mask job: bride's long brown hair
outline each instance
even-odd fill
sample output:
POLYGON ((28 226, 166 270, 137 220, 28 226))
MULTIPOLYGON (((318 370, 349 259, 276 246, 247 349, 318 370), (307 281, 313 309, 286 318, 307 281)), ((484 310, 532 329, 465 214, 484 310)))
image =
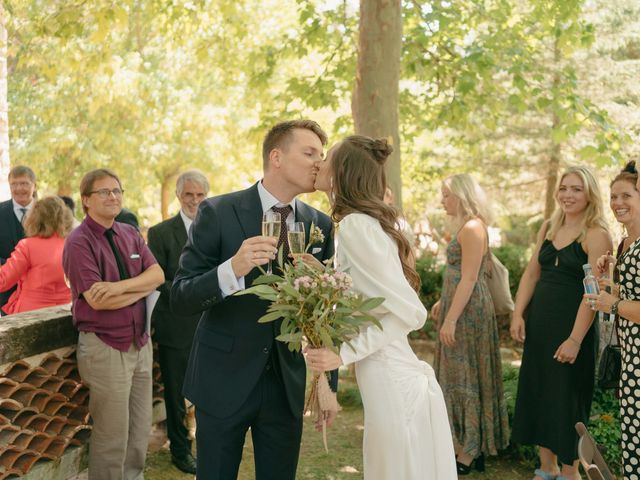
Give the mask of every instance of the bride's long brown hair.
POLYGON ((393 150, 385 139, 375 139, 359 135, 354 135, 346 138, 336 147, 331 160, 333 202, 332 219, 337 222, 351 213, 364 213, 378 220, 382 228, 397 244, 404 275, 415 292, 420 292, 420 278, 415 269, 415 257, 409 242, 399 230, 397 209, 384 203, 383 198, 387 185, 384 164, 393 150))

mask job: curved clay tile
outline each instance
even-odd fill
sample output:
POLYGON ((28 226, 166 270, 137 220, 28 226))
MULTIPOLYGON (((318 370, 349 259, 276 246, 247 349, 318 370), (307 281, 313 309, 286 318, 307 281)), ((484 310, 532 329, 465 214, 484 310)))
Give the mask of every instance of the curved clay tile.
POLYGON ((66 378, 73 380, 74 380, 79 383, 82 381, 79 372, 76 364, 73 369, 72 369, 66 374, 66 378))
POLYGON ((30 401, 29 406, 33 406, 40 412, 42 412, 45 406, 51 395, 51 392, 43 389, 37 389, 34 393, 30 401))
POLYGON ((91 426, 83 424, 77 420, 67 419, 66 423, 60 432, 60 435, 69 438, 73 438, 78 427, 87 427, 91 428, 91 426))
POLYGON ((9 398, 10 396, 9 392, 13 391, 13 388, 19 383, 11 379, 2 377, 0 380, 0 398, 9 398))
POLYGON ((63 428, 66 422, 66 419, 62 417, 56 416, 51 419, 45 428, 45 432, 52 435, 58 435, 63 428))
POLYGON ((42 412, 48 415, 52 416, 56 415, 56 413, 67 401, 66 397, 59 393, 53 393, 47 401, 42 412))
POLYGON ((33 407, 26 407, 21 409, 14 418, 13 422, 16 426, 23 427, 29 422, 31 418, 39 414, 39 412, 33 407))
POLYGON ((17 414, 23 407, 22 403, 10 398, 5 399, 0 399, 0 414, 11 421, 14 419, 17 414))
POLYGON ((27 375, 23 381, 25 383, 29 383, 37 387, 39 387, 46 382, 49 377, 52 375, 42 367, 38 366, 30 370, 27 375))
POLYGON ((60 436, 55 436, 52 440, 43 454, 49 455, 55 458, 57 458, 61 456, 69 445, 70 439, 60 436))
POLYGON ((20 430, 18 434, 14 438, 11 443, 11 445, 17 447, 21 449, 25 450, 33 438, 34 433, 29 430, 20 430))
POLYGON ((16 385, 7 397, 15 400, 26 406, 30 404, 31 399, 36 391, 36 387, 28 383, 21 383, 16 385))
POLYGON ((39 365, 46 370, 50 374, 54 374, 62 363, 64 361, 54 353, 50 352, 43 359, 39 365))
POLYGON ((48 424, 51 420, 51 417, 41 413, 32 417, 31 417, 25 425, 25 427, 30 429, 36 431, 44 432, 48 424))
POLYGON ((51 392, 57 392, 64 380, 62 378, 55 376, 49 376, 44 383, 41 384, 40 387, 51 392))
POLYGON ((40 457, 39 453, 32 450, 23 450, 19 456, 15 460, 11 468, 15 468, 21 471, 25 474, 29 471, 34 464, 38 461, 40 457))
POLYGON ((84 405, 78 405, 69 415, 69 419, 77 420, 84 424, 89 424, 90 415, 88 407, 84 405))
POLYGON ((13 425, 3 425, 0 429, 0 447, 7 446, 12 444, 14 438, 20 434, 20 428, 13 425))
POLYGON ((64 395, 68 400, 78 388, 79 383, 74 380, 68 379, 64 379, 62 383, 59 387, 58 393, 64 395))
POLYGON ((67 418, 68 418, 69 414, 78 406, 76 404, 68 402, 64 402, 58 407, 57 411, 56 411, 49 414, 60 416, 67 418))
POLYGON ((82 444, 86 443, 89 439, 91 435, 92 427, 89 425, 81 424, 83 425, 71 426, 69 425, 65 427, 61 433, 61 435, 71 439, 71 440, 75 440, 82 444))
POLYGON ((4 448, 4 450, 0 452, 0 465, 6 469, 10 469, 13 467, 14 463, 23 452, 23 450, 12 446, 4 448))
POLYGON ((62 361, 55 373, 58 377, 67 378, 73 371, 75 368, 77 371, 77 361, 67 358, 62 361))
POLYGON ((69 399, 70 402, 80 405, 88 404, 89 390, 84 384, 80 383, 79 385, 69 399))
POLYGON ((34 432, 27 446, 28 449, 41 453, 45 452, 54 437, 47 434, 43 432, 34 432))
POLYGON ((5 469, 0 470, 0 480, 5 480, 14 479, 22 477, 22 472, 19 470, 11 468, 12 469, 4 470, 5 469))
POLYGON ((30 364, 23 360, 18 360, 7 367, 4 372, 0 376, 10 378, 15 381, 19 383, 23 382, 26 377, 31 369, 30 364))

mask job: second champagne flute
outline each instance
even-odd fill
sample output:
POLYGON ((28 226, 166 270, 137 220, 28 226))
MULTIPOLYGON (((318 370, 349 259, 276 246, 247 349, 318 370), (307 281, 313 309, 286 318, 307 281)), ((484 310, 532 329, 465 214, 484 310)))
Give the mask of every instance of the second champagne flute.
MULTIPOLYGON (((280 236, 281 224, 281 218, 280 214, 272 210, 268 210, 263 214, 262 223, 262 236, 273 237, 278 240, 280 236)), ((267 274, 272 275, 272 263, 269 259, 267 270, 267 274)))
POLYGON ((300 254, 304 253, 305 247, 305 230, 303 222, 295 222, 288 225, 288 239, 289 249, 291 254, 300 254))

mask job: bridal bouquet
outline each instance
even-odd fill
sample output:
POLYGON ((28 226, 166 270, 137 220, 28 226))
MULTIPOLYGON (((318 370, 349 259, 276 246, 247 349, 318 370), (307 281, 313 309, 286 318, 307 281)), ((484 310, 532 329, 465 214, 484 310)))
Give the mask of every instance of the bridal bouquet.
MULTIPOLYGON (((239 294, 254 294, 260 298, 271 302, 266 314, 259 319, 260 324, 281 319, 280 333, 275 339, 286 343, 290 351, 300 351, 304 342, 313 348, 327 347, 337 353, 342 343, 349 345, 349 339, 356 335, 363 324, 371 323, 382 329, 380 322, 368 312, 383 303, 384 298, 366 298, 351 291, 351 277, 347 274, 327 265, 320 264, 316 265, 300 261, 293 264, 283 263, 280 254, 281 275, 263 275, 257 278, 251 286, 239 294)), ((305 403, 305 411, 318 414, 318 419, 323 421, 323 437, 325 449, 327 449, 324 411, 336 411, 340 408, 329 386, 326 374, 314 374, 309 394, 305 403)), ((324 237, 320 229, 312 224, 309 245, 324 241, 324 237)))

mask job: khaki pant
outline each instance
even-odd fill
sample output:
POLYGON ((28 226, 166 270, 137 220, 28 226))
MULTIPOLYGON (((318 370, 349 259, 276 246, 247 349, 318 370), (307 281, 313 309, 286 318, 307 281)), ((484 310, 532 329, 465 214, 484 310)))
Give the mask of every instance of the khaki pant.
POLYGON ((88 387, 90 391, 89 409, 93 420, 93 429, 90 441, 89 462, 89 480, 140 480, 144 478, 143 473, 152 419, 152 353, 151 340, 140 351, 133 343, 127 352, 121 352, 105 344, 93 333, 80 332, 77 351, 78 368, 83 381, 88 387))

